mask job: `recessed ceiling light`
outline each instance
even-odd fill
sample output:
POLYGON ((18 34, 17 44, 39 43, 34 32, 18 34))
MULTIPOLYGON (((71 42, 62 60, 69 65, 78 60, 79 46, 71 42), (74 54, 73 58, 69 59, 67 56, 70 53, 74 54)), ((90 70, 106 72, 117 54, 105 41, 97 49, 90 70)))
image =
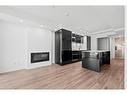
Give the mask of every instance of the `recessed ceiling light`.
POLYGON ((40 27, 44 27, 45 26, 41 24, 40 27))
POLYGON ((65 16, 69 16, 71 14, 69 12, 65 12, 65 16))
POLYGON ((23 19, 18 20, 21 22, 19 23, 23 23, 23 19))

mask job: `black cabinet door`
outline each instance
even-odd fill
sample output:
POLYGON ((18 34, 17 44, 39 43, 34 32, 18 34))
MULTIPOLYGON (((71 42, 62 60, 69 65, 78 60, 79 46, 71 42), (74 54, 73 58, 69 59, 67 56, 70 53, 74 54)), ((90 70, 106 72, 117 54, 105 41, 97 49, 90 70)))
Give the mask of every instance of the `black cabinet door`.
POLYGON ((66 30, 62 30, 62 50, 71 50, 72 46, 71 48, 71 44, 72 36, 71 31, 66 30))
POLYGON ((58 31, 56 32, 55 33, 55 63, 60 63, 60 55, 61 57, 60 52, 61 52, 60 49, 60 32, 58 31))
POLYGON ((66 50, 62 51, 62 61, 63 63, 67 63, 72 61, 72 51, 70 50, 66 50))
POLYGON ((81 36, 79 34, 78 43, 81 43, 81 36))
POLYGON ((79 59, 79 51, 72 51, 72 60, 79 59))
POLYGON ((72 36, 72 42, 81 43, 83 43, 83 36, 79 35, 73 33, 72 36))
POLYGON ((62 65, 66 64, 71 63, 72 59, 72 48, 71 50, 72 46, 71 47, 72 43, 72 35, 71 31, 65 30, 66 29, 61 29, 55 32, 55 63, 60 64, 58 65, 62 65))
POLYGON ((87 36, 87 50, 91 50, 91 37, 89 36, 87 36))
POLYGON ((81 36, 80 35, 76 35, 76 43, 81 43, 81 36))
POLYGON ((73 32, 72 37, 72 42, 76 42, 76 36, 73 32))
POLYGON ((74 36, 76 37, 76 43, 80 42, 79 41, 79 35, 74 36))

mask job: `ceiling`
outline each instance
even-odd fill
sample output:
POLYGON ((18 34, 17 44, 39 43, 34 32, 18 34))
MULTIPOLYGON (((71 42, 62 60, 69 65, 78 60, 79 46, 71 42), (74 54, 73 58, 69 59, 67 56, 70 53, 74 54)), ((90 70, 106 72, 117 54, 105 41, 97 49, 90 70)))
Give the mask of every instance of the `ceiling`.
POLYGON ((86 32, 84 31, 91 32, 95 32, 104 30, 112 28, 113 29, 125 28, 124 27, 124 7, 122 6, 0 6, 0 12, 4 13, 18 17, 23 18, 21 19, 26 19, 37 22, 42 25, 47 26, 53 29, 64 28, 68 29, 72 31, 80 31, 86 32))

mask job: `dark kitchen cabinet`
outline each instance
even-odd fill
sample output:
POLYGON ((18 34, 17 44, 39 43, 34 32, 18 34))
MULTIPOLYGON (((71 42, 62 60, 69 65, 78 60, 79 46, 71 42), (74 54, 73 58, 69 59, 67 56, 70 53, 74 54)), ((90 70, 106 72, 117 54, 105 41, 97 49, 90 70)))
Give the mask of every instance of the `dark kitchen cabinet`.
POLYGON ((105 64, 110 64, 110 51, 83 51, 82 54, 82 67, 85 68, 95 71, 100 72, 101 70, 101 66, 105 64))
POLYGON ((55 63, 61 65, 63 65, 71 63, 78 61, 80 61, 82 58, 82 51, 78 50, 72 51, 72 42, 79 43, 83 43, 83 36, 75 34, 68 30, 64 29, 61 29, 55 32, 55 63))
POLYGON ((81 43, 83 43, 83 36, 79 35, 73 33, 72 36, 72 42, 81 43))
POLYGON ((72 33, 72 42, 76 42, 76 34, 72 33))
POLYGON ((87 36, 87 50, 91 50, 91 37, 89 36, 87 36))
POLYGON ((72 48, 72 43, 71 45, 72 41, 72 35, 71 31, 63 29, 61 29, 55 32, 55 63, 61 65, 62 65, 66 64, 71 63, 72 59, 72 50, 71 52, 72 48))
POLYGON ((62 46, 62 50, 71 50, 72 46, 71 45, 72 40, 71 42, 71 34, 72 36, 71 31, 70 31, 63 29, 59 30, 61 31, 62 43, 61 41, 62 46))
POLYGON ((77 43, 83 43, 83 36, 79 35, 78 34, 77 43))
POLYGON ((78 35, 76 35, 76 42, 78 43, 82 42, 80 40, 80 36, 78 35))
POLYGON ((82 51, 72 51, 72 62, 81 61, 82 57, 82 51))

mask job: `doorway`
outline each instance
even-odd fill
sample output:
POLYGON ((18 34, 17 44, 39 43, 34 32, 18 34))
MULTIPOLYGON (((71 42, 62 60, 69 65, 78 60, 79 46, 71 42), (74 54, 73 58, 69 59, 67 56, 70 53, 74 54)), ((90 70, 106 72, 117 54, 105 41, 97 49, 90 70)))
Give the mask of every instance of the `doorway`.
POLYGON ((125 38, 123 36, 119 36, 115 38, 115 58, 118 59, 124 59, 125 53, 125 38))
POLYGON ((97 38, 97 50, 110 50, 110 42, 109 37, 104 37, 100 38, 97 38))

